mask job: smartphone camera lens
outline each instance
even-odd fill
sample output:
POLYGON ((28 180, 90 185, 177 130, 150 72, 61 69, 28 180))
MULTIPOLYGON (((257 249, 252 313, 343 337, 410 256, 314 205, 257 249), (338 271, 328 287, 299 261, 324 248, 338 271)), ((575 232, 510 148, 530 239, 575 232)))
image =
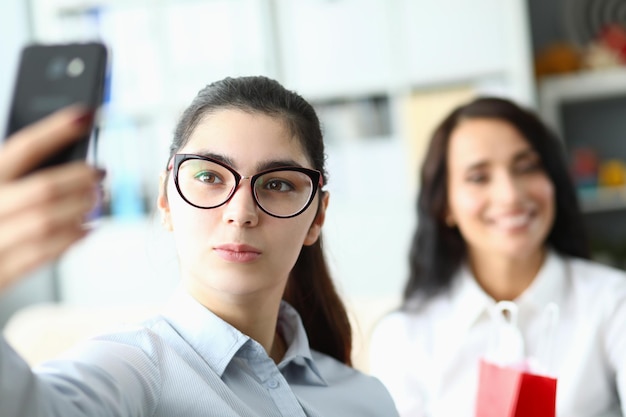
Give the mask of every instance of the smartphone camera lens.
POLYGON ((81 58, 75 57, 68 61, 66 58, 60 57, 56 57, 50 61, 46 69, 46 76, 52 80, 57 80, 67 76, 73 78, 80 76, 84 72, 85 66, 84 62, 81 58))
POLYGON ((80 58, 76 57, 77 58, 74 58, 68 63, 66 71, 68 76, 72 77, 76 77, 80 76, 83 72, 85 67, 84 61, 80 58))
POLYGON ((64 74, 66 70, 66 66, 67 64, 65 59, 61 57, 56 57, 49 62, 46 71, 46 75, 49 79, 54 80, 60 79, 64 74))

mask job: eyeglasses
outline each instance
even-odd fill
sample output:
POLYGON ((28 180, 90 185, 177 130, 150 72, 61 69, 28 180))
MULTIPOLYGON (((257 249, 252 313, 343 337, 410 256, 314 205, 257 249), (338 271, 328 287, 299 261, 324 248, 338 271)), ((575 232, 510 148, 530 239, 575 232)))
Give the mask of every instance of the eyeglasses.
POLYGON ((174 155, 173 174, 176 187, 181 197, 192 206, 203 209, 212 209, 223 205, 229 201, 235 193, 242 179, 250 179, 253 199, 262 211, 274 217, 281 218, 288 218, 297 216, 306 210, 311 203, 318 189, 324 185, 320 171, 299 167, 281 167, 265 170, 251 176, 242 176, 231 167, 220 161, 204 156, 192 154, 178 154, 174 155))

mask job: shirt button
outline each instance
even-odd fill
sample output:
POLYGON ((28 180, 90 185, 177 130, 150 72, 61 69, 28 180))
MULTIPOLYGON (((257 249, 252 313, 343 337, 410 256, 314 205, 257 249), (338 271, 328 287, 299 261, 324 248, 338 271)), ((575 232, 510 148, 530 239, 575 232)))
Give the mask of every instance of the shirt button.
POLYGON ((268 388, 273 389, 277 388, 279 386, 279 382, 278 381, 274 379, 271 379, 267 381, 267 386, 268 388))

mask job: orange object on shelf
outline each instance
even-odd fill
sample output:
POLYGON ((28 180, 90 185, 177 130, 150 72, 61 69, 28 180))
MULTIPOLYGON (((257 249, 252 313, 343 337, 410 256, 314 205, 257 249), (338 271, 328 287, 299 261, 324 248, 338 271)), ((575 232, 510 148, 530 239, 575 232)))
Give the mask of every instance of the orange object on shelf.
POLYGON ((568 73, 578 71, 582 66, 582 54, 577 48, 570 44, 565 42, 559 42, 549 45, 538 53, 535 58, 535 74, 537 78, 548 75, 568 73))
POLYGON ((598 178, 598 183, 600 186, 611 187, 622 186, 626 185, 626 165, 623 161, 616 159, 612 159, 601 163, 599 167, 598 178))

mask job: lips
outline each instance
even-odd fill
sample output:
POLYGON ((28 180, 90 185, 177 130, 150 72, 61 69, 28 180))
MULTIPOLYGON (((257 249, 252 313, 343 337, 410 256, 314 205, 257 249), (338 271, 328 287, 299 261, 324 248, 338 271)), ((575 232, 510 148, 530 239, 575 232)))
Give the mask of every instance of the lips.
POLYGON ((214 247, 216 254, 227 262, 244 263, 252 262, 261 256, 261 251, 253 246, 242 244, 225 244, 214 247))

